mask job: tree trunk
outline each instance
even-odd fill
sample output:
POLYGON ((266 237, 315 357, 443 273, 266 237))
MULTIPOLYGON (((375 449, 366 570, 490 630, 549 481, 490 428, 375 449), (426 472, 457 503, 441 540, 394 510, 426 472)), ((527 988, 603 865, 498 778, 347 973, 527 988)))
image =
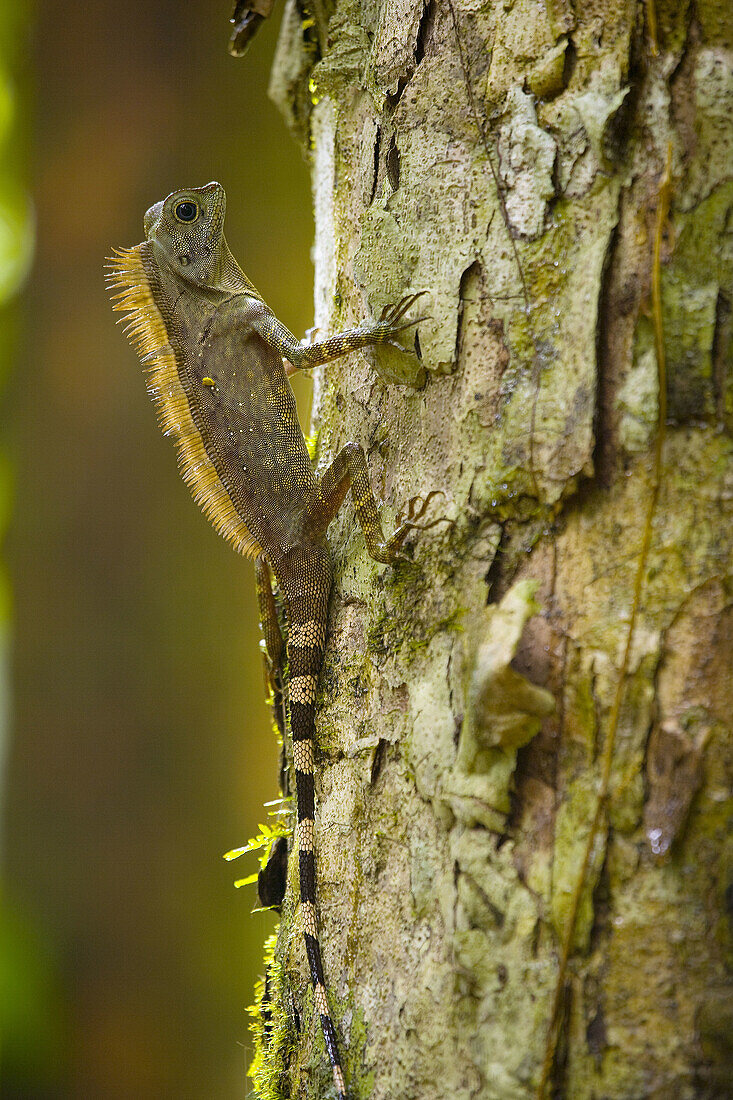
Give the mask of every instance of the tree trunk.
MULTIPOLYGON (((568 1, 392 0, 313 4, 309 20, 288 0, 271 90, 312 159, 316 228, 316 325, 325 333, 345 328, 414 290, 428 290, 418 340, 321 369, 315 381, 319 468, 349 439, 364 445, 387 529, 410 497, 438 489, 429 514, 454 520, 415 534, 413 560, 392 570, 370 561, 348 500, 330 532, 337 573, 317 727, 319 892, 325 970, 351 1097, 378 1100, 706 1097, 729 1095, 733 1012, 730 987, 732 850, 725 826, 731 810, 731 425, 733 421, 730 326, 733 219, 730 7, 726 3, 571 5, 568 1)), ((261 1096, 330 1096, 330 1072, 313 1014, 297 904, 297 861, 291 860, 288 894, 267 985, 267 1027, 255 1077, 261 1096)))

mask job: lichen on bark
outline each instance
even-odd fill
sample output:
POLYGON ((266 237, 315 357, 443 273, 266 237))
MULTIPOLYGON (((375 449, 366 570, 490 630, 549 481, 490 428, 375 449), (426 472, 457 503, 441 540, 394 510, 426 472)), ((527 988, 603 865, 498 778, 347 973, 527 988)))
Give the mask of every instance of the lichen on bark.
MULTIPOLYGON (((313 166, 317 326, 337 331, 412 290, 429 290, 429 316, 400 351, 360 355, 319 372, 314 385, 321 469, 349 438, 364 445, 387 528, 410 495, 440 488, 439 510, 454 522, 415 536, 412 562, 391 572, 368 559, 348 501, 330 531, 337 573, 317 727, 319 887, 326 974, 352 1096, 522 1100, 539 1095, 721 1097, 729 1087, 731 930, 726 911, 733 871, 726 821, 731 809, 731 558, 733 370, 730 331, 733 262, 730 85, 733 33, 727 4, 656 5, 655 43, 642 7, 622 0, 602 9, 564 3, 392 0, 336 2, 319 46, 290 0, 272 84, 313 166), (663 221, 658 319, 653 308, 653 247, 668 148, 670 213, 663 221), (656 465, 660 407, 658 320, 668 369, 666 429, 656 465), (554 1002, 559 1006, 559 1041, 542 1085, 554 1002), (509 683, 528 709, 508 716, 502 694, 509 683), (611 735, 609 783, 598 813, 603 766, 611 735)), ((302 1030, 284 1072, 290 1096, 327 1096, 328 1069, 312 1017, 296 907, 287 901, 279 941, 285 1014, 297 1010, 302 1030)))

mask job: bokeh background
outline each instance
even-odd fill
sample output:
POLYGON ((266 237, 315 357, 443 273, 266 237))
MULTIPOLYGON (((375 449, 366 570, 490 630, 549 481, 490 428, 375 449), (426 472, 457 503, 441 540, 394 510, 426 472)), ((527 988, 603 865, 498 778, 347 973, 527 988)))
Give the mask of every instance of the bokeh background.
POLYGON ((221 854, 255 834, 265 801, 276 796, 277 749, 264 703, 251 563, 237 557, 203 520, 176 472, 173 448, 159 433, 136 358, 114 323, 101 274, 110 246, 138 243, 145 209, 174 189, 219 179, 228 191, 227 236, 233 251, 279 317, 299 336, 312 321, 311 212, 307 167, 266 93, 280 14, 263 27, 247 57, 237 62, 227 54, 229 0, 161 0, 115 3, 0 1, 0 516, 5 574, 0 589, 0 697, 2 715, 0 957, 0 1095, 5 1098, 236 1098, 252 1094, 244 1073, 251 1050, 246 1013, 273 916, 256 914, 254 887, 234 890, 233 880, 256 869, 256 862, 227 864, 221 854))

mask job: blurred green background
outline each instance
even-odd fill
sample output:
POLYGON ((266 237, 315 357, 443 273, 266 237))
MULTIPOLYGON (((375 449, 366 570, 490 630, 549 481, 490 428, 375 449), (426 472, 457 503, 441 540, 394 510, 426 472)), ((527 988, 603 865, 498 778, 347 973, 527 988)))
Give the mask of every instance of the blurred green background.
POLYGON ((24 3, 0 0, 0 515, 9 585, 0 577, 0 658, 11 644, 0 678, 2 728, 0 930, 0 1096, 7 1098, 245 1097, 252 1092, 244 1073, 251 1049, 246 1016, 272 915, 252 915, 254 887, 235 892, 232 881, 257 866, 225 863, 221 854, 255 834, 264 801, 276 797, 276 745, 264 703, 251 563, 238 558, 204 521, 177 475, 173 447, 158 432, 137 359, 115 324, 101 276, 110 247, 139 242, 145 208, 176 188, 220 179, 228 191, 227 236, 233 251, 279 317, 300 336, 312 321, 311 210, 307 168, 266 93, 279 16, 263 27, 246 59, 237 62, 226 54, 230 2, 24 3), (20 294, 12 295, 30 256, 34 219, 36 243, 32 268, 20 294))

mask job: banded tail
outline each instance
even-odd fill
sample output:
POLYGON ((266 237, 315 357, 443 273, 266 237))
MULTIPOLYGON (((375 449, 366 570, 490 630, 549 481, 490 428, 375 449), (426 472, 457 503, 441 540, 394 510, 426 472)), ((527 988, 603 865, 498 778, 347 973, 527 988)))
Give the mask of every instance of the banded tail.
POLYGON ((301 608, 289 608, 289 627, 287 639, 289 706, 297 801, 297 841, 299 860, 300 897, 306 949, 314 992, 314 999, 331 1065, 338 1100, 347 1100, 346 1088, 335 1029, 328 1003, 318 930, 316 899, 316 868, 314 848, 314 717, 317 686, 325 645, 328 590, 324 600, 318 600, 320 616, 316 619, 312 614, 314 603, 310 601, 311 615, 301 602, 301 608))

